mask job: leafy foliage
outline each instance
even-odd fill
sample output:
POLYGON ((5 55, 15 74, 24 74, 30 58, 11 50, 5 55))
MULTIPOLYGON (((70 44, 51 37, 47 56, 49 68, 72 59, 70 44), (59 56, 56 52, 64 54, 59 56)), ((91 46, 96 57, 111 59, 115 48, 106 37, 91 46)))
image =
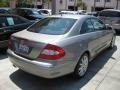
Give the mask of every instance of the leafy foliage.
POLYGON ((82 9, 86 9, 86 4, 81 0, 77 0, 77 7, 81 7, 82 9))
POLYGON ((9 0, 0 0, 0 7, 8 7, 9 5, 9 0))

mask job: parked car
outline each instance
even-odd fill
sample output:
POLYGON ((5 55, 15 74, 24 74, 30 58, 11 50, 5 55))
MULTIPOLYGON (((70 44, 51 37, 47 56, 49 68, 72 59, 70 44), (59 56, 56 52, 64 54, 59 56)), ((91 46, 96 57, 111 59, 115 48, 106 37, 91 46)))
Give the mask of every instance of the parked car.
POLYGON ((72 73, 77 77, 81 77, 85 75, 86 71, 87 71, 89 62, 99 53, 106 48, 110 47, 112 48, 114 47, 115 39, 115 31, 110 28, 106 27, 104 23, 95 17, 88 15, 56 15, 54 16, 50 16, 41 20, 33 25, 29 28, 23 31, 16 33, 11 36, 10 45, 10 46, 7 52, 10 60, 13 64, 14 65, 25 71, 34 75, 35 75, 46 78, 54 78, 62 76, 67 74, 72 73))
POLYGON ((86 12, 86 10, 78 10, 78 13, 81 14, 85 14, 86 12))
POLYGON ((51 9, 38 9, 37 12, 38 10, 39 14, 46 16, 48 16, 52 15, 52 13, 51 9))
POLYGON ((99 18, 108 25, 112 26, 116 31, 116 32, 120 32, 120 10, 111 9, 107 9, 102 11, 99 13, 98 19, 99 18))
POLYGON ((11 8, 0 8, 0 14, 9 14, 9 9, 11 8))
POLYGON ((85 14, 90 15, 97 17, 99 13, 100 12, 88 12, 85 14))
POLYGON ((9 11, 13 14, 15 14, 23 17, 30 20, 35 20, 44 18, 44 16, 39 14, 37 10, 38 9, 28 8, 15 8, 17 9, 12 9, 9 11))
POLYGON ((70 14, 75 15, 80 14, 76 11, 60 11, 59 14, 70 14))
POLYGON ((0 16, 0 48, 6 48, 8 45, 8 41, 10 37, 10 35, 14 33, 22 30, 25 29, 33 23, 33 22, 30 21, 19 16, 14 15, 2 14, 0 16))
POLYGON ((59 14, 68 14, 71 15, 69 14, 76 15, 85 15, 85 13, 81 11, 60 11, 59 14))

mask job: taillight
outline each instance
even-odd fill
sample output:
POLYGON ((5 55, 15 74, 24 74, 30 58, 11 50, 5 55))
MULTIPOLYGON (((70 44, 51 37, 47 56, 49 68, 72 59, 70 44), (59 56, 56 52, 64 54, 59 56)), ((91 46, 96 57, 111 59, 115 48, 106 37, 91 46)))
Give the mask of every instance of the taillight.
POLYGON ((38 57, 39 58, 51 60, 54 60, 62 58, 65 54, 65 51, 60 47, 54 45, 48 44, 47 45, 42 51, 38 57))

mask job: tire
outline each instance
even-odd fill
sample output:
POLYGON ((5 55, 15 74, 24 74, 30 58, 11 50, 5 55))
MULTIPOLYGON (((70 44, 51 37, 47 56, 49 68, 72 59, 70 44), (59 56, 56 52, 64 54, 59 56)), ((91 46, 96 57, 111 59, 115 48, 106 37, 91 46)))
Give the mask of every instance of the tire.
POLYGON ((86 73, 88 68, 89 61, 89 57, 87 53, 86 53, 82 55, 77 65, 76 66, 75 70, 74 71, 74 76, 75 78, 79 78, 83 77, 86 73))
POLYGON ((109 49, 110 47, 110 49, 114 48, 115 44, 116 35, 115 37, 115 34, 112 38, 110 45, 109 49))

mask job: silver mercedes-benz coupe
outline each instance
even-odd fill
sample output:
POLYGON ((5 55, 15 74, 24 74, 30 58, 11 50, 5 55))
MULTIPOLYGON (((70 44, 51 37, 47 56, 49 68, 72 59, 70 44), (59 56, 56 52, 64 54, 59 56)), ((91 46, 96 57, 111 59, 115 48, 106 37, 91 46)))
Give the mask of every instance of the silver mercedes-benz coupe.
POLYGON ((53 15, 55 16, 50 16, 43 19, 37 22, 33 25, 27 29, 16 33, 11 36, 11 39, 9 43, 8 55, 10 60, 13 64, 14 65, 24 71, 32 74, 35 75, 46 78, 54 78, 62 76, 70 73, 74 73, 72 74, 77 77, 81 77, 85 75, 86 71, 87 71, 89 62, 99 53, 103 50, 107 48, 113 48, 115 43, 115 33, 113 29, 107 26, 101 21, 95 17, 87 15, 53 15))

